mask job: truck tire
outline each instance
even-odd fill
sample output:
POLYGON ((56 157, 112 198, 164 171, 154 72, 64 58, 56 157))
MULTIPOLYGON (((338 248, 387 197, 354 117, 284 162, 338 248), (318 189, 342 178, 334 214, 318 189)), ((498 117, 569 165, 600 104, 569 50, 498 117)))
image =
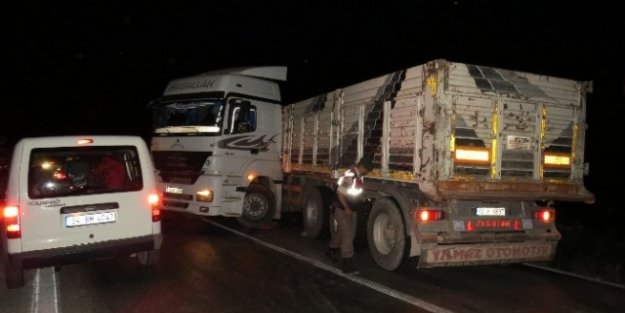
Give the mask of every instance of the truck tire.
POLYGON ((302 212, 302 216, 304 228, 303 236, 313 239, 323 238, 327 238, 329 234, 328 217, 329 207, 331 199, 327 193, 323 193, 318 187, 309 187, 305 189, 304 206, 302 212))
POLYGON ((406 247, 407 243, 404 224, 400 210, 396 204, 390 198, 383 198, 375 202, 370 213, 367 225, 367 238, 370 251, 376 263, 381 267, 389 271, 394 271, 398 269, 406 258, 406 247))
POLYGON ((259 228, 271 221, 275 213, 276 207, 276 202, 275 197, 267 186, 260 184, 252 184, 247 188, 247 192, 244 199, 243 204, 242 216, 236 219, 241 225, 252 228, 259 228))
POLYGON ((11 289, 18 288, 24 286, 24 275, 22 262, 20 260, 16 260, 9 258, 7 254, 4 258, 4 262, 5 278, 7 288, 11 289))
POLYGON ((137 260, 138 258, 140 264, 147 267, 155 266, 158 262, 160 258, 160 250, 155 249, 155 250, 144 251, 142 252, 137 253, 137 260))

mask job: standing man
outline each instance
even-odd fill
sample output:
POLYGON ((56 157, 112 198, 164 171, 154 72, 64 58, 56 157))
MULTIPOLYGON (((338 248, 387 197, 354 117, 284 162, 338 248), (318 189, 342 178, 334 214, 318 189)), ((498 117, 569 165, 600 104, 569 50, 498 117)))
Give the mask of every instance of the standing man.
POLYGON ((334 210, 334 217, 337 223, 337 227, 336 232, 332 233, 328 254, 334 264, 338 263, 338 253, 342 258, 342 272, 348 274, 359 274, 353 265, 352 260, 354 253, 354 244, 357 222, 357 217, 356 212, 358 208, 362 203, 363 185, 363 181, 362 177, 372 170, 373 165, 371 157, 367 155, 362 157, 355 167, 354 165, 342 175, 338 180, 336 194, 338 203, 334 210))

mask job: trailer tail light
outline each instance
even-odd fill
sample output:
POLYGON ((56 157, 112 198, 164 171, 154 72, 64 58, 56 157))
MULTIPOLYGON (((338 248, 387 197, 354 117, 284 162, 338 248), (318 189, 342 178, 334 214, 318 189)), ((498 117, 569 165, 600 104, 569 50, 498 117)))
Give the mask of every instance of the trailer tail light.
POLYGON ((150 194, 148 197, 148 201, 151 207, 152 217, 152 221, 155 222, 159 222, 161 219, 161 207, 160 198, 158 194, 150 194))
POLYGON ((571 154, 567 153, 544 152, 543 163, 545 168, 567 169, 571 167, 571 154))
POLYGON ((555 210, 550 208, 541 208, 541 209, 534 211, 534 219, 542 223, 553 223, 555 220, 555 210))
POLYGON ((459 164, 485 165, 490 165, 490 149, 485 147, 477 147, 459 146, 455 148, 454 155, 454 163, 459 164))
POLYGON ((19 222, 19 208, 16 206, 6 206, 3 211, 3 215, 5 223, 7 238, 11 239, 20 238, 21 236, 21 228, 19 222))
POLYGON ((414 217, 417 222, 422 223, 427 223, 435 221, 442 220, 444 216, 443 211, 429 208, 419 208, 415 213, 414 217))

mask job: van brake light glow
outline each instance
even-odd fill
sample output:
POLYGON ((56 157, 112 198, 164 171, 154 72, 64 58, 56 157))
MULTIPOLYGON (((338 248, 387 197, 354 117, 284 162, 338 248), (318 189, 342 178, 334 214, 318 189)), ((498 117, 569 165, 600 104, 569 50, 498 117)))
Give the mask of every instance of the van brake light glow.
POLYGON ((77 141, 78 145, 81 145, 90 144, 94 142, 93 139, 89 138, 87 139, 80 139, 77 141))
POLYGON ((161 217, 160 198, 158 194, 150 194, 148 197, 148 203, 149 203, 151 207, 152 217, 152 221, 155 222, 159 222, 161 219, 161 217))
POLYGON ((19 222, 19 208, 16 206, 8 206, 4 208, 3 213, 4 218, 6 227, 7 238, 12 239, 21 237, 21 228, 19 222))

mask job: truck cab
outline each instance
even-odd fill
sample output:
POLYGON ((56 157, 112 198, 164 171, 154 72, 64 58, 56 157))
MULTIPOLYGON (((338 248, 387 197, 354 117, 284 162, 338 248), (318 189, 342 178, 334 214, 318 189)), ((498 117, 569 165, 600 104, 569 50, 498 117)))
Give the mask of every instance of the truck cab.
POLYGON ((286 67, 255 67, 222 70, 173 80, 167 86, 162 96, 151 102, 153 132, 151 150, 159 178, 159 183, 163 196, 164 209, 206 216, 225 216, 240 217, 239 221, 248 226, 255 226, 267 222, 280 213, 277 199, 281 190, 282 175, 280 158, 281 148, 281 95, 278 81, 286 80, 286 67))

